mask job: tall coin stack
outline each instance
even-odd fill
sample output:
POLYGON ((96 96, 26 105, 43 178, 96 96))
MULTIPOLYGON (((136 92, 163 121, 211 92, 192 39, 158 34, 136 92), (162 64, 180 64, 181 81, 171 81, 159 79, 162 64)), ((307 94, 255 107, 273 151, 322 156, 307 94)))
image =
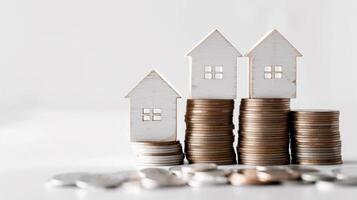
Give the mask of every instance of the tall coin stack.
POLYGON ((214 99, 187 99, 187 108, 185 118, 186 125, 185 144, 185 153, 189 163, 214 163, 220 165, 236 164, 236 157, 233 146, 234 138, 234 132, 233 134, 234 125, 232 120, 234 107, 234 100, 214 99))
POLYGON ((329 164, 342 164, 341 149, 341 144, 339 126, 339 111, 329 110, 297 110, 291 112, 290 116, 291 118, 291 150, 293 163, 298 164, 316 164, 320 165, 329 164))
POLYGON ((238 160, 240 164, 255 165, 281 165, 290 163, 289 146, 289 135, 288 116, 290 109, 290 99, 248 99, 241 99, 239 121, 239 129, 238 134, 239 134, 237 151, 238 153, 238 160))
POLYGON ((183 164, 184 155, 182 149, 182 147, 179 141, 146 141, 144 142, 132 142, 132 146, 133 150, 136 155, 137 162, 141 165, 150 166, 166 166, 179 165, 183 164))

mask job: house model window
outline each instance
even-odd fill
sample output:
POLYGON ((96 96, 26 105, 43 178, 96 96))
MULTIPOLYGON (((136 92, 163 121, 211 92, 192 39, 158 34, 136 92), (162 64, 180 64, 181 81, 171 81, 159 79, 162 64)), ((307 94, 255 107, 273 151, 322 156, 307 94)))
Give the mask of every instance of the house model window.
POLYGON ((282 67, 281 65, 268 65, 270 66, 265 66, 264 71, 264 78, 267 79, 281 79, 282 77, 282 72, 283 74, 282 67))
POLYGON ((162 119, 162 110, 157 108, 143 108, 142 111, 142 121, 161 121, 162 119))
POLYGON ((205 66, 204 71, 205 72, 204 77, 206 79, 223 79, 223 66, 205 66))

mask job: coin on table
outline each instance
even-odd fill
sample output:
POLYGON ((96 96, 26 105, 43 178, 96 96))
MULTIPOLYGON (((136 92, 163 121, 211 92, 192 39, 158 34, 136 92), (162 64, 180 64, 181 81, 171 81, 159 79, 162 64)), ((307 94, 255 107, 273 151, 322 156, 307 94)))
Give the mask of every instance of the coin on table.
POLYGON ((257 175, 260 179, 264 180, 273 181, 285 181, 296 180, 300 178, 300 174, 297 172, 293 171, 288 168, 282 167, 267 166, 260 170, 257 168, 258 170, 257 175))
POLYGON ((148 189, 164 187, 175 187, 182 186, 186 185, 186 181, 183 180, 174 175, 169 171, 165 169, 157 168, 148 168, 140 170, 140 176, 142 177, 141 182, 141 183, 143 187, 148 189))
POLYGON ((338 168, 332 169, 332 173, 335 175, 338 180, 340 185, 357 185, 357 167, 342 167, 338 168))
POLYGON ((83 172, 73 172, 69 173, 65 173, 56 175, 49 179, 46 183, 50 186, 58 187, 56 186, 70 186, 75 187, 76 185, 76 181, 80 179, 81 177, 89 175, 89 173, 83 172))
POLYGON ((256 168, 248 168, 244 169, 239 169, 235 172, 231 173, 228 179, 231 184, 236 186, 253 185, 263 185, 276 184, 280 182, 266 180, 262 180, 258 177, 257 172, 258 172, 256 168))
POLYGON ((121 172, 102 174, 91 174, 85 175, 81 177, 76 181, 76 185, 80 188, 96 187, 97 188, 107 188, 107 189, 111 188, 115 188, 119 186, 128 181, 134 180, 138 180, 139 179, 139 175, 137 171, 119 171, 121 172))
POLYGON ((203 171, 197 171, 192 174, 192 176, 188 182, 189 185, 193 187, 209 186, 218 185, 223 185, 228 183, 227 175, 228 175, 232 172, 229 170, 221 170, 215 169, 217 170, 203 171))
POLYGON ((319 170, 315 168, 306 166, 295 165, 291 165, 289 166, 285 166, 291 170, 295 171, 301 174, 304 173, 308 173, 319 172, 319 170))
POLYGON ((301 179, 306 182, 310 182, 325 181, 335 181, 336 179, 336 177, 327 173, 317 172, 313 172, 309 173, 302 173, 301 175, 301 179))
POLYGON ((190 173, 206 171, 210 171, 215 170, 217 169, 217 165, 212 163, 195 163, 197 164, 183 165, 182 168, 182 172, 185 173, 190 173))
POLYGON ((357 167, 338 167, 340 168, 336 168, 331 170, 333 174, 334 174, 338 177, 336 178, 352 177, 356 177, 357 179, 357 167))
POLYGON ((182 169, 182 166, 172 166, 174 167, 170 167, 169 170, 171 172, 179 178, 186 180, 187 180, 193 175, 189 173, 184 173, 182 169))

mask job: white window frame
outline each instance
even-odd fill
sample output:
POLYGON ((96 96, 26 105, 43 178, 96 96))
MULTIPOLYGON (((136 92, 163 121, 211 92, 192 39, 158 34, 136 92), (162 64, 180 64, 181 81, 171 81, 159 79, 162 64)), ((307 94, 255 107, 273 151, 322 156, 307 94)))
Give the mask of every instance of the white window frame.
POLYGON ((283 77, 283 66, 281 65, 268 65, 264 67, 264 79, 282 79, 283 77))
POLYGON ((224 68, 223 70, 223 65, 207 65, 205 66, 204 67, 204 79, 207 80, 222 80, 223 78, 224 68))
POLYGON ((142 111, 142 120, 143 122, 154 121, 162 121, 162 109, 160 108, 143 108, 142 111))

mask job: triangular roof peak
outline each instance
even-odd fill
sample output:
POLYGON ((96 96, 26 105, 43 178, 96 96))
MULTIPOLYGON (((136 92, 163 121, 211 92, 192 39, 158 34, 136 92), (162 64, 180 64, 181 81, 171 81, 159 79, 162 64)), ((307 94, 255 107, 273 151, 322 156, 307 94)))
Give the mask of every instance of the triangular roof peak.
POLYGON ((237 57, 241 57, 242 55, 233 45, 218 29, 214 29, 192 48, 190 49, 188 53, 186 53, 186 56, 192 56, 192 53, 197 50, 199 49, 197 48, 211 39, 220 39, 227 43, 232 49, 236 55, 237 57))
POLYGON ((303 55, 288 41, 278 30, 274 29, 266 33, 251 49, 244 55, 250 57, 261 45, 268 41, 272 39, 275 40, 280 40, 284 41, 290 46, 293 51, 294 53, 295 51, 295 56, 300 57, 303 55))
POLYGON ((131 90, 130 91, 125 97, 128 98, 132 97, 137 89, 137 88, 143 84, 145 84, 146 80, 154 79, 161 80, 167 87, 171 89, 174 94, 175 94, 177 98, 181 98, 181 96, 179 92, 174 88, 172 84, 165 79, 158 71, 154 69, 146 76, 131 90))

